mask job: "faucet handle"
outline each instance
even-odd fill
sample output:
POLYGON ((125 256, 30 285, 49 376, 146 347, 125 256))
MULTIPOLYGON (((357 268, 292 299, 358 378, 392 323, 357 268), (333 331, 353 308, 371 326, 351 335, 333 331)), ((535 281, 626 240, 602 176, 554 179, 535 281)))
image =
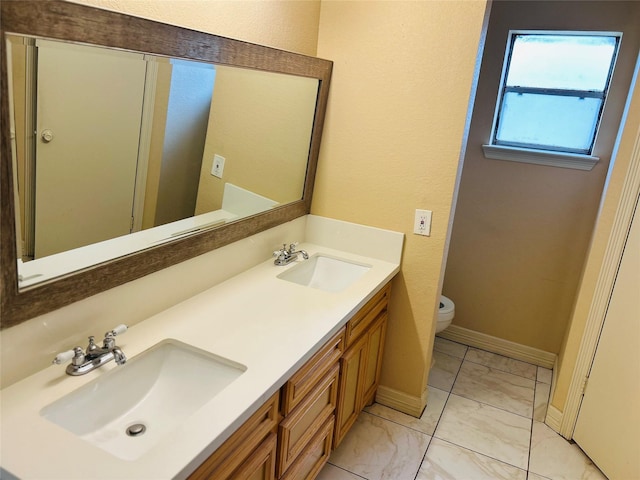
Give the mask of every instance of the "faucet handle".
POLYGON ((53 359, 52 364, 56 364, 58 365, 66 362, 72 359, 75 355, 75 351, 73 349, 57 354, 55 358, 53 359))
POLYGON ((280 257, 281 255, 285 255, 289 252, 287 252, 287 247, 286 243, 283 243, 282 246, 283 247, 279 250, 274 251, 273 254, 274 257, 280 257))
POLYGON ((124 333, 128 330, 128 326, 124 324, 120 324, 105 335, 107 335, 110 333, 114 336, 120 335, 124 333))
POLYGON ((71 360, 73 365, 81 365, 85 360, 85 355, 81 347, 74 347, 74 349, 59 353, 52 362, 54 364, 60 364, 71 360))
POLYGON ((125 333, 128 328, 125 324, 120 324, 110 331, 106 332, 105 337, 103 341, 103 348, 109 349, 113 349, 115 346, 115 338, 117 335, 125 333))

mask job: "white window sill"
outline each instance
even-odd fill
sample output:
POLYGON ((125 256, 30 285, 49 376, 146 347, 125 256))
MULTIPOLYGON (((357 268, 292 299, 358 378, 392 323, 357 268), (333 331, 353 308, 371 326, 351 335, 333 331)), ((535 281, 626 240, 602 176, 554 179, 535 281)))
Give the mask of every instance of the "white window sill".
POLYGON ((534 164, 591 171, 595 164, 599 161, 599 157, 579 154, 563 153, 521 148, 490 145, 482 145, 485 158, 534 164))

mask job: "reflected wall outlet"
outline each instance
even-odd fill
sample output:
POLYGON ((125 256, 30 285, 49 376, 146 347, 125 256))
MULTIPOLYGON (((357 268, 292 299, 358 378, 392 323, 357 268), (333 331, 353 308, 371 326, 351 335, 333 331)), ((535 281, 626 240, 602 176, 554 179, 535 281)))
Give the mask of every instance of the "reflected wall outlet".
POLYGON ((426 210, 416 209, 415 213, 414 226, 414 234, 422 235, 426 236, 430 236, 431 225, 432 215, 432 211, 426 210))
POLYGON ((219 178, 222 178, 224 169, 225 159, 225 158, 219 155, 215 154, 214 157, 211 173, 211 175, 215 176, 219 178))

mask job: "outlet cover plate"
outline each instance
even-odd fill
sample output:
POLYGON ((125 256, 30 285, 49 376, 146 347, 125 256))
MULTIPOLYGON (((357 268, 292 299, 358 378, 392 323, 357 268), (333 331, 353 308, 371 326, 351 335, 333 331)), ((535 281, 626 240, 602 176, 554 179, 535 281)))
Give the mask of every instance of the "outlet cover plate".
POLYGON ((219 178, 222 178, 224 169, 225 159, 225 158, 219 155, 215 154, 212 166, 211 174, 219 178))
POLYGON ((430 236, 432 216, 432 211, 428 210, 416 209, 415 213, 414 226, 414 234, 426 236, 430 236))

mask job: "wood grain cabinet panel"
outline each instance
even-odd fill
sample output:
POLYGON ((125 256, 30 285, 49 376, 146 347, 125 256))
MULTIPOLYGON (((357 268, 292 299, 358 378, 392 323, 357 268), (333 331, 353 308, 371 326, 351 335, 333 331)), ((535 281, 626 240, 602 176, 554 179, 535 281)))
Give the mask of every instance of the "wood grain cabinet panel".
POLYGON ((282 480, 314 480, 327 461, 331 452, 334 426, 334 417, 332 414, 326 422, 299 456, 294 464, 290 467, 282 478, 282 480))
POLYGON ((232 475, 253 455, 263 441, 272 433, 276 433, 279 420, 279 392, 277 392, 261 407, 221 446, 190 475, 189 480, 224 480, 241 478, 232 475))
POLYGON ((242 465, 231 475, 230 480, 276 480, 275 471, 276 452, 277 442, 277 434, 271 433, 249 457, 245 459, 242 465))
POLYGON ((387 322, 388 315, 385 311, 376 321, 367 334, 366 361, 363 379, 362 407, 369 405, 374 401, 376 392, 380 377, 383 350, 384 346, 387 322))
POLYGON ((339 366, 337 361, 331 370, 317 384, 314 390, 310 392, 294 411, 281 422, 278 431, 279 440, 277 473, 280 477, 296 460, 302 451, 309 443, 326 421, 334 413, 337 397, 339 366))
POLYGON ((363 382, 360 380, 363 378, 365 366, 365 349, 367 345, 367 337, 362 337, 358 342, 350 347, 340 360, 340 371, 339 394, 336 413, 336 428, 334 440, 334 447, 338 446, 355 421, 361 409, 359 399, 362 395, 363 382))
POLYGON ((338 446, 354 423, 363 408, 374 401, 379 381, 388 314, 388 303, 390 292, 390 284, 388 284, 369 301, 346 325, 345 340, 347 348, 340 361, 341 368, 336 413, 336 422, 334 436, 334 449, 338 446))
POLYGON ((346 348, 349 348, 368 328, 376 319, 380 313, 387 310, 391 284, 388 284, 371 298, 363 308, 359 310, 347 324, 345 334, 346 348))
POLYGON ((317 384, 317 383, 338 361, 344 350, 344 333, 345 329, 343 328, 333 337, 302 367, 287 381, 282 390, 282 395, 281 402, 283 415, 288 415, 305 397, 317 384))

